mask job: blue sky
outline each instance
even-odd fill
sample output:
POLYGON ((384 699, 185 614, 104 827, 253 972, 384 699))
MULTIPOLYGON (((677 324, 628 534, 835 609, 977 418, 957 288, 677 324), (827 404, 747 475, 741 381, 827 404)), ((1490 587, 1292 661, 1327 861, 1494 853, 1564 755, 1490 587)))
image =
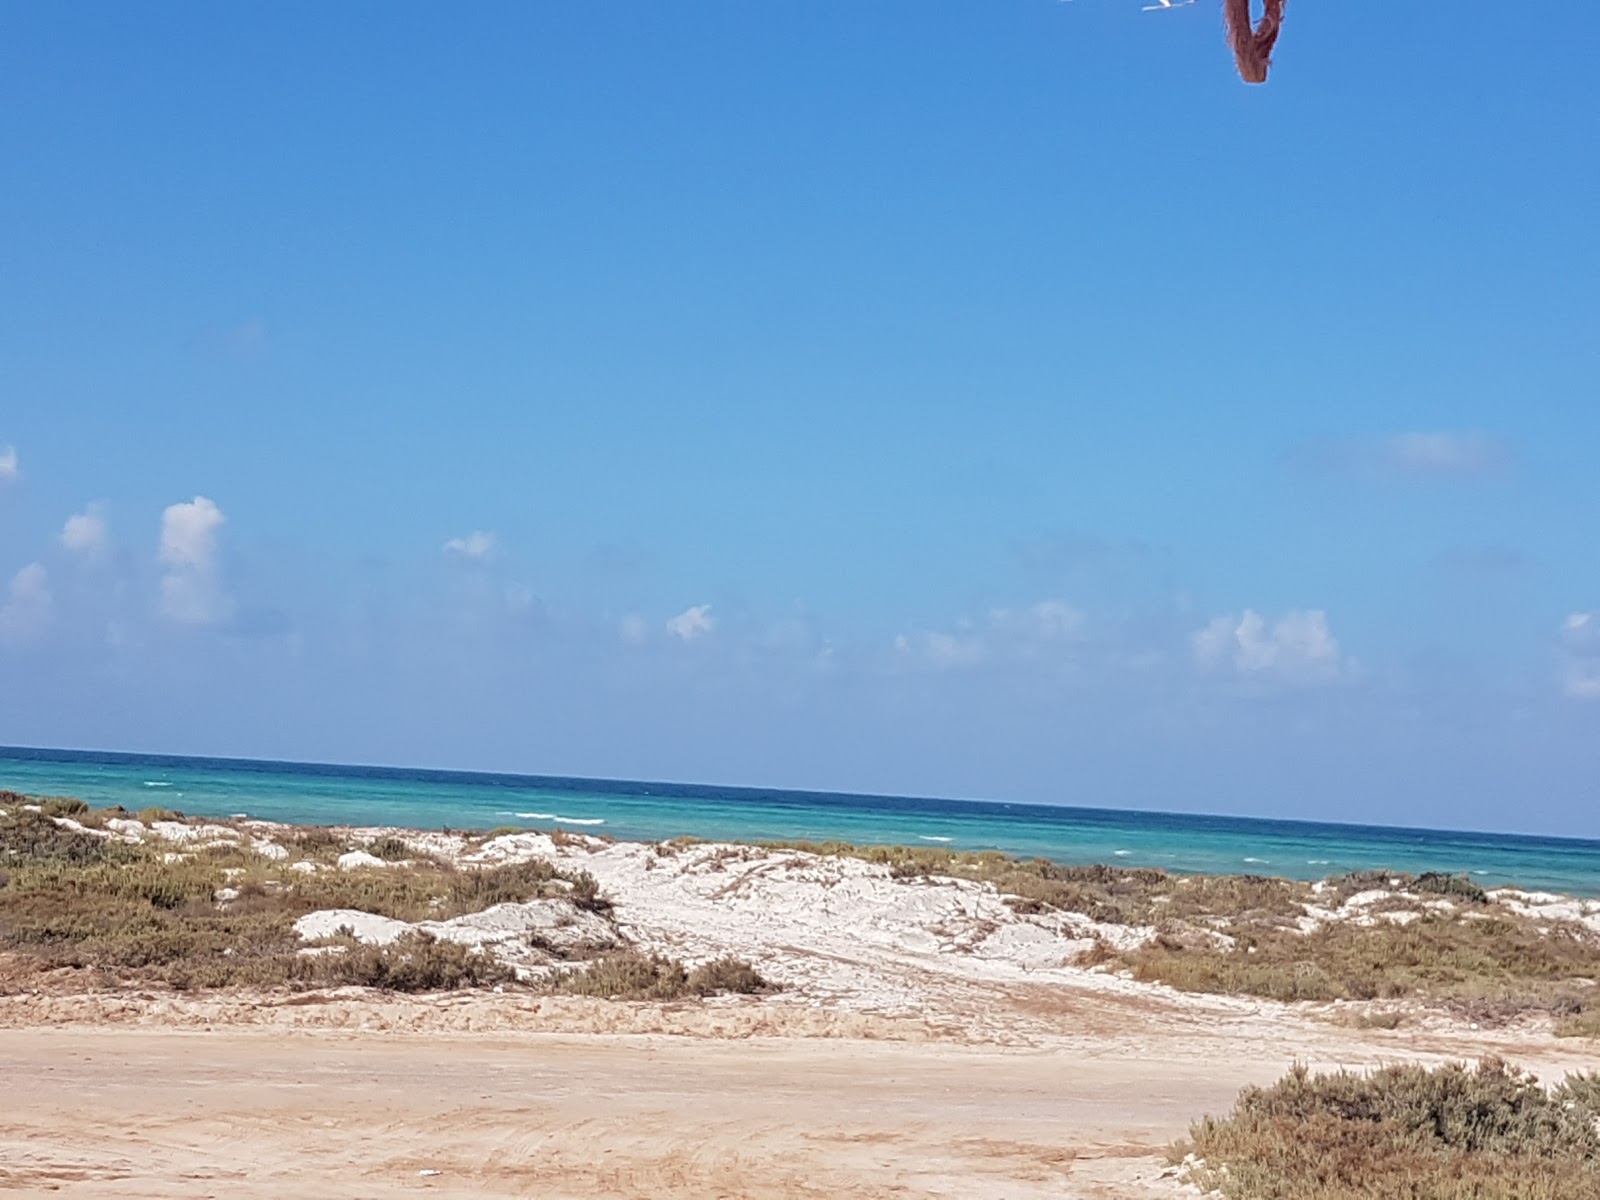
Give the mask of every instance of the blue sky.
POLYGON ((1333 6, 1291 8, 1270 84, 1248 89, 1234 78, 1213 3, 1146 13, 1137 1, 694 3, 7 6, 0 23, 0 742, 751 783, 1600 834, 1600 403, 1600 195, 1594 5, 1562 9, 1560 36, 1515 40, 1502 5, 1333 6))

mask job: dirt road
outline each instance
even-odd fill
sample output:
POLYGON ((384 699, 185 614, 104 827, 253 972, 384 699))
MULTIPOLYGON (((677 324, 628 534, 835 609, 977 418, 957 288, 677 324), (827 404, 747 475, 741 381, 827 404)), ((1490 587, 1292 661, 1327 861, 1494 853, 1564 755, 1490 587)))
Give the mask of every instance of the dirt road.
MULTIPOLYGON (((576 1197, 927 1197, 1135 1199, 1185 1195, 1163 1172, 1162 1149, 1200 1113, 1226 1109, 1241 1085, 1278 1076, 1282 1053, 1256 1058, 1248 1042, 1199 1054, 1193 1041, 1160 1037, 1028 1049, 802 1038, 723 1040, 687 1037, 368 1031, 227 1026, 193 1028, 68 1026, 0 1029, 0 1190, 88 1197, 373 1197, 390 1195, 576 1197)), ((1392 1057, 1380 1047, 1352 1041, 1349 1059, 1392 1057)))

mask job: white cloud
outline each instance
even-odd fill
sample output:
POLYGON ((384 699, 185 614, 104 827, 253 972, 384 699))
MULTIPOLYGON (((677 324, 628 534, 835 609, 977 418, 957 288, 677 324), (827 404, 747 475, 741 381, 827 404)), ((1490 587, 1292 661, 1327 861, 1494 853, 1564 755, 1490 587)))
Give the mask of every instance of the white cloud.
POLYGON ((445 542, 442 548, 445 553, 476 561, 486 561, 494 552, 497 545, 496 534, 484 531, 474 531, 462 537, 454 537, 445 542))
POLYGON ((10 582, 6 603, 0 606, 0 645, 12 647, 28 644, 43 634, 53 619, 54 604, 45 567, 37 562, 19 569, 10 582))
POLYGON ((1404 473, 1438 475, 1464 475, 1479 474, 1505 467, 1510 459, 1509 447, 1501 440, 1481 432, 1412 432, 1395 435, 1381 445, 1381 459, 1390 469, 1404 473))
POLYGON ((706 604, 691 607, 674 617, 666 621, 665 626, 669 634, 687 642, 710 635, 716 627, 716 620, 710 616, 711 605, 706 604))
POLYGON ((1569 698, 1580 700, 1600 700, 1600 613, 1578 612, 1568 616, 1563 623, 1561 639, 1562 645, 1562 658, 1563 690, 1569 698))
POLYGON ((894 643, 897 653, 914 661, 939 670, 955 669, 980 665, 988 656, 982 637, 970 632, 952 633, 935 631, 909 635, 897 635, 894 643))
POLYGON ((218 531, 226 519, 217 505, 207 497, 197 496, 192 501, 173 504, 164 510, 162 524, 160 560, 165 566, 181 569, 211 570, 214 566, 218 531))
POLYGON ((1020 638, 1032 643, 1057 641, 1077 638, 1083 634, 1087 622, 1083 613, 1062 601, 1046 600, 1020 610, 999 608, 991 610, 988 618, 991 631, 1020 638))
POLYGON ((231 610, 231 602, 219 585, 217 557, 219 531, 226 519, 219 507, 207 497, 197 496, 191 501, 171 505, 163 513, 159 560, 166 569, 161 581, 160 612, 168 619, 185 624, 211 624, 225 619, 231 610))
POLYGON ((1322 440, 1299 446, 1290 452, 1289 459, 1306 467, 1326 471, 1430 477, 1467 477, 1491 474, 1509 467, 1514 457, 1511 446, 1502 438, 1480 431, 1435 431, 1406 431, 1380 438, 1361 440, 1322 440))
POLYGON ((0 482, 7 482, 14 481, 20 477, 19 459, 15 447, 10 445, 0 446, 0 482))
POLYGON ((1085 639, 1088 621, 1082 612, 1060 600, 1045 600, 1020 609, 993 608, 981 621, 963 620, 951 630, 897 635, 894 644, 897 652, 906 660, 939 670, 970 668, 995 660, 1023 661, 1061 655, 1066 645, 1085 639))
POLYGON ((535 613, 540 607, 540 601, 534 589, 528 584, 513 582, 504 587, 504 596, 507 611, 514 615, 525 615, 535 613))
POLYGON ((1208 670, 1231 670, 1244 677, 1302 683, 1327 682, 1349 675, 1350 665, 1343 656, 1322 610, 1291 610, 1271 625, 1255 610, 1247 610, 1240 616, 1219 616, 1191 636, 1191 645, 1197 664, 1208 670))
POLYGON ((106 548, 108 534, 104 503, 97 502, 89 504, 83 512, 69 517, 65 523, 60 536, 61 545, 68 551, 90 557, 96 556, 106 548))

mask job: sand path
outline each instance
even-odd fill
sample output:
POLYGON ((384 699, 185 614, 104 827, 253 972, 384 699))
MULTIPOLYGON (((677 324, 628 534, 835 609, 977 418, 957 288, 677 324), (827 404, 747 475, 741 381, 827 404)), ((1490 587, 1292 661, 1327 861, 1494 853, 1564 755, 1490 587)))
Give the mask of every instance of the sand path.
MULTIPOLYGON (((418 1192, 444 1197, 963 1197, 969 1200, 1148 1200, 1192 1194, 1163 1173, 1162 1149, 1200 1113, 1227 1109, 1240 1086, 1277 1077, 1297 1049, 1318 1062, 1370 1063, 1412 1055, 1424 1047, 1279 1017, 1202 1037, 1153 1013, 1117 1037, 1077 1038, 1040 1048, 837 1038, 681 1036, 263 1026, 65 1025, 0 1029, 0 1070, 8 1098, 0 1110, 0 1191, 87 1197, 372 1197, 418 1192)), ((1559 1073, 1575 1048, 1500 1045, 1520 1060, 1559 1073)), ((1475 1039, 1429 1038, 1426 1055, 1491 1048, 1475 1039)))
POLYGON ((371 1196, 414 1191, 443 1196, 640 1197, 1041 1197, 1175 1194, 1155 1154, 1200 1107, 1226 1105, 1246 1069, 1197 1078, 1193 1066, 942 1046, 776 1039, 736 1043, 643 1037, 357 1038, 230 1029, 212 1032, 68 1029, 0 1032, 0 1059, 11 1098, 0 1121, 0 1188, 91 1197, 371 1196), (1133 1190, 1108 1190, 1108 1177, 1133 1190))

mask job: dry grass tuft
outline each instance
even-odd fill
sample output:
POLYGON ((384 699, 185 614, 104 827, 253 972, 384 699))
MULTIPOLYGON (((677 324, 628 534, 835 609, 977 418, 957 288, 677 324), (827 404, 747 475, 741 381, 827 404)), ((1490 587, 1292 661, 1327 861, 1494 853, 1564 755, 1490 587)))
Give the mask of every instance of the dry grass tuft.
POLYGON ((1583 1011, 1558 1021, 1554 1031, 1557 1037, 1600 1039, 1600 1007, 1583 1011))
POLYGON ((703 997, 723 993, 758 994, 774 990, 749 963, 731 957, 712 961, 689 972, 680 961, 657 955, 646 955, 633 951, 623 951, 600 959, 582 968, 559 976, 554 983, 559 990, 573 994, 625 1000, 672 1000, 695 996, 703 997))

